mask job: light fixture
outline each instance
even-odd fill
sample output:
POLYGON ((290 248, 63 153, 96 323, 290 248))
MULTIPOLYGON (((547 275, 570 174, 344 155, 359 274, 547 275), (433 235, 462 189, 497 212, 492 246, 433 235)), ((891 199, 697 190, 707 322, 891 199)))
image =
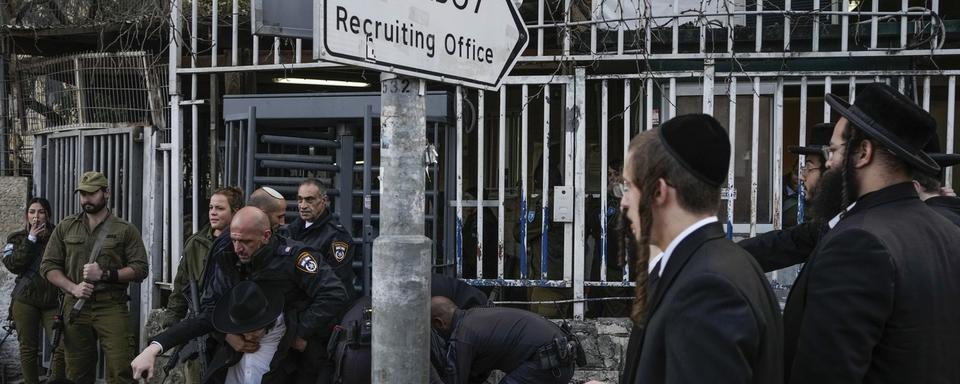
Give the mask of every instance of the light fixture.
POLYGON ((362 88, 369 87, 370 83, 353 81, 331 80, 319 79, 297 78, 285 77, 283 78, 273 78, 273 83, 284 84, 293 84, 312 85, 338 87, 349 87, 362 88))

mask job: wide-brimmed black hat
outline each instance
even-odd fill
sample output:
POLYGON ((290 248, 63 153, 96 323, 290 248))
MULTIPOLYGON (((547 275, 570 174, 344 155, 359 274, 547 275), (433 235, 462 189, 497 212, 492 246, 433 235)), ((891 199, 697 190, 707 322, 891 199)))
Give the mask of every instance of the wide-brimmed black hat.
POLYGON ((936 176, 942 176, 943 171, 945 168, 960 164, 960 154, 956 154, 942 153, 938 138, 934 138, 928 142, 928 144, 924 147, 924 151, 941 167, 941 172, 936 176))
POLYGON ((229 293, 220 299, 215 306, 212 322, 215 329, 221 333, 237 334, 255 331, 267 326, 276 319, 282 313, 284 300, 281 293, 273 290, 264 290, 257 283, 250 281, 242 281, 232 288, 229 293))
POLYGON ((876 140, 891 151, 896 157, 904 161, 915 169, 926 174, 936 175, 941 167, 928 155, 921 150, 936 134, 936 122, 930 115, 911 100, 886 84, 873 83, 864 87, 857 97, 853 105, 832 94, 825 95, 826 101, 841 115, 871 138, 876 140))
POLYGON ((806 155, 816 155, 825 156, 825 150, 829 147, 829 143, 832 136, 835 123, 822 123, 816 124, 809 129, 807 133, 807 140, 805 146, 789 146, 788 149, 791 153, 806 155))
POLYGON ((696 177, 712 186, 717 187, 725 182, 728 174, 731 150, 728 134, 721 124, 712 116, 704 114, 689 114, 675 117, 663 123, 658 130, 668 152, 687 170, 696 177))

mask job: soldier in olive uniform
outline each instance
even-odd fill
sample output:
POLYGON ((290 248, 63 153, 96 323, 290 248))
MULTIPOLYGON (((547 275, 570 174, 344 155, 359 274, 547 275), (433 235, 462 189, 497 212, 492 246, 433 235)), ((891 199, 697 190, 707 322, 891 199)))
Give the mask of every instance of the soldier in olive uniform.
MULTIPOLYGON (((43 326, 48 334, 52 333, 53 320, 58 308, 58 290, 38 273, 40 261, 51 232, 55 226, 48 221, 50 210, 50 204, 45 198, 35 198, 28 201, 26 213, 27 227, 8 236, 3 251, 2 262, 9 271, 17 275, 16 282, 12 295, 10 314, 17 330, 20 349, 20 359, 24 384, 39 383, 39 363, 37 358, 40 350, 40 326, 43 326)), ((52 360, 49 378, 62 378, 64 371, 63 348, 56 348, 52 360)))
POLYGON ((67 293, 64 299, 64 308, 71 308, 81 299, 87 300, 78 315, 69 314, 65 320, 64 338, 67 378, 78 383, 94 383, 97 357, 96 346, 99 339, 106 361, 106 377, 108 383, 126 383, 134 382, 129 364, 136 350, 136 343, 127 306, 127 289, 130 282, 139 282, 146 276, 148 268, 145 248, 138 230, 131 224, 113 215, 106 207, 110 194, 106 177, 98 172, 85 172, 76 186, 83 212, 66 218, 60 222, 52 233, 39 270, 49 281, 67 293), (89 261, 98 241, 101 243, 94 261, 89 261))

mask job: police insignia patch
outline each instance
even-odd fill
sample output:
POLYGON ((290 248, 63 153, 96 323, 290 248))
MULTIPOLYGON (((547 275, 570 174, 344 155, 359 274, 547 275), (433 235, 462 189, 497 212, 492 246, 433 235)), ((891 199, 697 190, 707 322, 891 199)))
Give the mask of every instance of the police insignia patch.
POLYGON ((347 253, 349 249, 349 244, 345 242, 339 241, 334 241, 332 244, 332 252, 334 259, 338 262, 343 262, 346 257, 347 253))
POLYGON ((317 273, 318 268, 318 264, 314 257, 308 252, 304 251, 298 257, 297 264, 297 268, 302 271, 308 273, 313 274, 317 273))

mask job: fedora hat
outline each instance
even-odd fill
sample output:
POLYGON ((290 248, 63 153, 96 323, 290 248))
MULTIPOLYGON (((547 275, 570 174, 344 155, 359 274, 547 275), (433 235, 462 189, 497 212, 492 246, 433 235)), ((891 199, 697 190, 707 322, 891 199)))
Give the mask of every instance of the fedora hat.
POLYGON ((829 146, 830 139, 834 129, 835 124, 834 122, 816 124, 808 130, 806 146, 789 146, 788 149, 791 153, 806 155, 817 155, 825 157, 825 151, 829 146))
POLYGON ((215 329, 221 333, 237 334, 259 330, 267 326, 281 314, 283 309, 283 298, 280 293, 272 290, 264 290, 257 283, 250 281, 243 281, 234 286, 229 293, 220 299, 215 306, 212 322, 215 329))
POLYGON ((886 84, 873 83, 865 86, 858 95, 853 105, 832 94, 825 95, 826 102, 856 127, 891 151, 897 157, 916 170, 929 175, 935 175, 940 171, 940 167, 931 157, 921 150, 936 134, 936 122, 930 115, 911 100, 886 84))

